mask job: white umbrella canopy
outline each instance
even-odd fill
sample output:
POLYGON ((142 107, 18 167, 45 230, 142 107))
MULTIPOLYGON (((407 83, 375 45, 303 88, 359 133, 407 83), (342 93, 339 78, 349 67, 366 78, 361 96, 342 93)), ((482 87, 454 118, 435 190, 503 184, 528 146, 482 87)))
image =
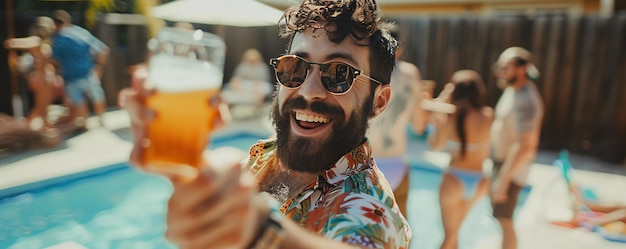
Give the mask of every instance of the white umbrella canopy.
POLYGON ((161 19, 172 21, 229 26, 244 27, 265 26, 276 25, 283 13, 282 11, 254 0, 179 0, 157 6, 151 9, 152 16, 161 19))

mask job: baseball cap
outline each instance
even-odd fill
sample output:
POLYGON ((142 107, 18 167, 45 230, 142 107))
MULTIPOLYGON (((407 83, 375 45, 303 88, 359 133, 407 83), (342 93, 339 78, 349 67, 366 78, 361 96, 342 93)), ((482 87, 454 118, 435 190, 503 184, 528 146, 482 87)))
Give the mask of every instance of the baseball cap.
POLYGON ((72 19, 71 15, 67 12, 63 10, 55 10, 51 18, 55 20, 55 22, 68 23, 72 23, 72 19))
POLYGON ((521 47, 510 47, 503 51, 498 60, 499 63, 504 63, 508 62, 512 60, 522 60, 526 65, 526 71, 528 76, 531 80, 535 80, 539 78, 540 74, 538 70, 532 61, 532 57, 531 53, 527 50, 521 47))

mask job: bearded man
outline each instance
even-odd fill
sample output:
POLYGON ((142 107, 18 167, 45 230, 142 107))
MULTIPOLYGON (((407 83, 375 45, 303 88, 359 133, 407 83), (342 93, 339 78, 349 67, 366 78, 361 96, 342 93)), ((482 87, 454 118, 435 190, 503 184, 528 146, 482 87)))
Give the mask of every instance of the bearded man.
POLYGON ((539 73, 532 61, 531 53, 522 47, 511 47, 502 52, 494 67, 495 73, 498 79, 498 84, 505 89, 495 108, 495 119, 491 129, 491 140, 492 158, 494 165, 492 176, 492 191, 491 195, 493 208, 493 214, 500 224, 503 232, 503 249, 513 249, 517 247, 517 241, 513 223, 513 217, 519 192, 525 186, 530 167, 535 158, 539 141, 544 109, 541 97, 533 81, 538 78, 539 73))
MULTIPOLYGON (((412 232, 395 201, 393 193, 384 177, 377 168, 366 134, 369 120, 384 111, 390 97, 390 76, 394 66, 394 55, 397 44, 377 15, 377 7, 374 0, 353 0, 333 1, 305 0, 298 6, 287 9, 281 21, 282 35, 290 40, 287 54, 270 60, 270 65, 274 67, 278 85, 271 116, 276 130, 276 137, 261 141, 251 147, 250 154, 241 167, 227 152, 213 153, 207 156, 208 163, 194 180, 185 182, 173 180, 174 191, 168 205, 166 238, 181 248, 408 248, 412 232)), ((142 140, 141 135, 149 124, 143 99, 151 93, 138 87, 121 92, 122 106, 129 110, 137 139, 142 140)), ((141 148, 136 146, 133 154, 140 153, 141 148)))

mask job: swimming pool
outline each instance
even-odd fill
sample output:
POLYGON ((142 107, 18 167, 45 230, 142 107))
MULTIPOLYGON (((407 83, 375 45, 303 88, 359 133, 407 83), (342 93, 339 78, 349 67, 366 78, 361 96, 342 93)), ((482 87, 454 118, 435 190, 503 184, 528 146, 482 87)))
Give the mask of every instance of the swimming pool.
MULTIPOLYGON (((86 174, 79 174, 79 178, 69 179, 60 183, 56 180, 48 180, 53 184, 34 183, 32 189, 20 185, 19 189, 30 189, 26 192, 17 192, 13 190, 0 190, 0 248, 21 249, 43 248, 67 241, 73 241, 88 248, 175 248, 168 244, 163 235, 165 228, 164 220, 166 201, 173 190, 167 180, 158 176, 145 174, 130 167, 125 162, 107 166, 86 174)), ((265 138, 268 134, 258 133, 235 133, 213 137, 211 147, 233 146, 245 151, 259 139, 265 138)))
POLYGON ((88 248, 171 248, 163 237, 165 205, 167 199, 172 190, 167 181, 156 176, 147 175, 130 168, 126 164, 112 165, 111 171, 31 191, 0 200, 0 219, 4 222, 0 223, 0 248, 43 248, 67 241, 74 241, 88 248))
MULTIPOLYGON (((47 186, 0 198, 0 248, 20 249, 25 248, 43 248, 68 241, 73 241, 88 248, 174 248, 163 238, 166 202, 172 190, 166 179, 142 173, 130 167, 125 162, 105 167, 106 171, 52 185, 47 186)), ((411 248, 438 248, 443 238, 438 201, 438 188, 442 174, 440 168, 415 158, 411 162, 411 189, 409 199, 409 221, 413 230, 414 237, 411 248)), ((472 248, 483 238, 499 235, 500 231, 490 214, 491 210, 487 198, 483 198, 475 205, 461 227, 460 248, 472 248)), ((228 145, 237 147, 245 150, 260 137, 257 135, 239 134, 214 140, 213 147, 228 145)), ((527 194, 525 190, 521 196, 520 206, 527 194)))

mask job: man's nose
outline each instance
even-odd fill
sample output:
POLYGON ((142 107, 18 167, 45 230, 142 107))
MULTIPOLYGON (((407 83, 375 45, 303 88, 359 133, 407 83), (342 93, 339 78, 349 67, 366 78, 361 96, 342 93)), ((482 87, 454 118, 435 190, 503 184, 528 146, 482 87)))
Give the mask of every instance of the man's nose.
POLYGON ((302 85, 299 89, 298 93, 302 96, 307 100, 322 99, 326 98, 328 92, 324 88, 321 81, 321 72, 318 65, 312 65, 309 71, 308 77, 307 77, 302 85))

